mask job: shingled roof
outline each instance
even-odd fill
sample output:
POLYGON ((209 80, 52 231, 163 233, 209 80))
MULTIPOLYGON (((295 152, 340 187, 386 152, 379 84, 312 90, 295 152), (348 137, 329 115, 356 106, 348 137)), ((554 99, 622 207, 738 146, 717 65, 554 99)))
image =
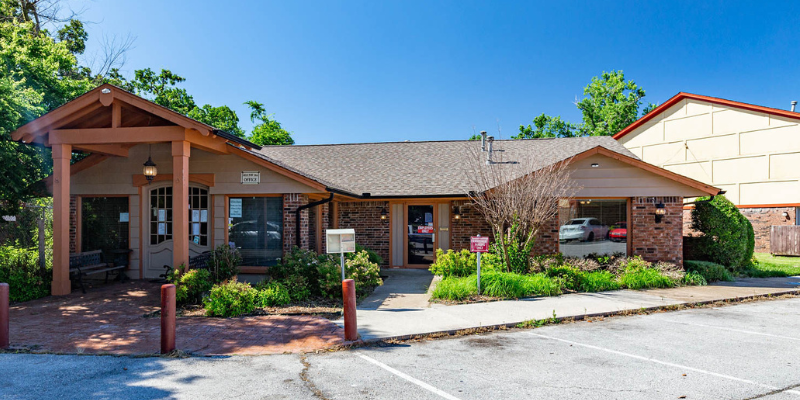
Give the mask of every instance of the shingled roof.
MULTIPOLYGON (((464 196, 471 189, 468 175, 471 163, 466 160, 473 155, 473 149, 480 146, 480 141, 430 141, 319 145, 267 146, 249 153, 324 184, 332 190, 360 197, 367 192, 372 197, 391 197, 464 196)), ((566 138, 515 140, 494 140, 494 148, 497 158, 506 161, 519 161, 533 157, 533 170, 570 158, 599 146, 628 157, 637 157, 611 137, 566 138)))

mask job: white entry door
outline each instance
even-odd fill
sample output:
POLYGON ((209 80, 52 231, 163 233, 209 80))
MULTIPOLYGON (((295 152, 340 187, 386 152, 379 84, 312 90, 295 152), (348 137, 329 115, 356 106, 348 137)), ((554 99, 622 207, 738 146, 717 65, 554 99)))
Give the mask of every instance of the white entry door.
MULTIPOLYGON (((166 265, 173 266, 173 187, 167 183, 160 185, 154 185, 149 188, 147 201, 142 203, 148 208, 141 213, 145 216, 143 234, 145 246, 143 261, 144 277, 152 279, 164 273, 166 265)), ((210 217, 208 189, 197 186, 189 186, 189 237, 183 240, 189 240, 189 255, 192 257, 211 249, 211 242, 209 237, 211 216, 210 217)))

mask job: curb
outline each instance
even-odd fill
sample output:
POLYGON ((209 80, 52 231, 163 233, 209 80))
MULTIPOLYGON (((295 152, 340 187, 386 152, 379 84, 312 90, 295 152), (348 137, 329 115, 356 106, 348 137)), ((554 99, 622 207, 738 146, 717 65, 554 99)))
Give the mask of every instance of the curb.
MULTIPOLYGON (((686 307, 707 305, 719 302, 732 303, 736 303, 748 300, 767 298, 788 295, 800 295, 800 289, 791 289, 782 291, 762 294, 692 302, 681 302, 676 304, 641 308, 585 314, 580 315, 549 318, 544 320, 561 322, 568 321, 579 321, 596 317, 609 317, 626 315, 632 312, 643 312, 666 311, 679 307, 686 307)), ((455 336, 471 330, 491 331, 498 330, 504 330, 512 328, 518 328, 520 324, 524 324, 532 320, 523 321, 454 329, 414 334, 409 334, 361 340, 355 342, 351 342, 349 346, 358 345, 367 345, 383 343, 391 341, 404 341, 416 339, 422 339, 433 336, 455 336)))

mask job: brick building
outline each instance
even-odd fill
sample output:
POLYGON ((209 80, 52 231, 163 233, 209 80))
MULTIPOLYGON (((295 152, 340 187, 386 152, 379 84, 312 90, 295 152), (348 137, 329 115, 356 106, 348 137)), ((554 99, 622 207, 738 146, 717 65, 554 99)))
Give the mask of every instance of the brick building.
POLYGON ((491 235, 491 230, 467 197, 475 188, 469 176, 477 168, 507 168, 518 177, 559 162, 568 162, 575 198, 561 200, 560 216, 541 231, 534 251, 582 256, 591 253, 620 253, 682 263, 681 206, 684 198, 719 193, 715 187, 647 163, 611 137, 495 141, 483 151, 479 141, 445 141, 261 147, 157 105, 111 85, 103 85, 18 129, 11 135, 15 140, 53 148, 54 174, 45 181, 54 196, 54 264, 53 295, 70 293, 68 262, 70 252, 99 250, 129 253, 127 274, 134 278, 153 278, 164 272, 163 265, 185 265, 190 257, 224 244, 240 249, 243 259, 242 274, 261 275, 294 247, 325 252, 324 231, 330 228, 355 228, 357 242, 380 253, 386 267, 425 268, 434 260, 436 249, 464 249, 473 234, 491 235), (73 150, 91 154, 74 164, 69 161, 73 150), (477 163, 465 161, 472 154, 481 157, 477 163))

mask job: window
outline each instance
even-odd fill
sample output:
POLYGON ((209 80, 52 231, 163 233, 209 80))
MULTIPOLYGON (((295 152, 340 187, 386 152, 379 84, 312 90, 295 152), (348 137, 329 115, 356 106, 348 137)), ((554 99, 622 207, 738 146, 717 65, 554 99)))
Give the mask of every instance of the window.
POLYGON ((129 197, 83 197, 81 201, 81 251, 103 250, 106 256, 110 256, 112 250, 129 249, 129 197))
POLYGON ((282 256, 283 242, 283 206, 281 197, 240 197, 236 198, 229 198, 228 211, 228 227, 230 245, 239 249, 243 259, 242 265, 249 266, 271 266, 276 264, 278 259, 282 256))
POLYGON ((150 239, 151 245, 156 245, 168 240, 172 240, 172 187, 161 187, 150 191, 151 220, 150 239))
POLYGON ((189 241, 200 246, 208 246, 208 190, 195 187, 189 187, 189 241))
POLYGON ((574 199, 569 201, 569 207, 561 208, 560 215, 562 223, 559 229, 559 249, 565 256, 584 257, 593 253, 599 255, 619 253, 627 254, 627 233, 628 229, 627 216, 627 200, 574 199))

